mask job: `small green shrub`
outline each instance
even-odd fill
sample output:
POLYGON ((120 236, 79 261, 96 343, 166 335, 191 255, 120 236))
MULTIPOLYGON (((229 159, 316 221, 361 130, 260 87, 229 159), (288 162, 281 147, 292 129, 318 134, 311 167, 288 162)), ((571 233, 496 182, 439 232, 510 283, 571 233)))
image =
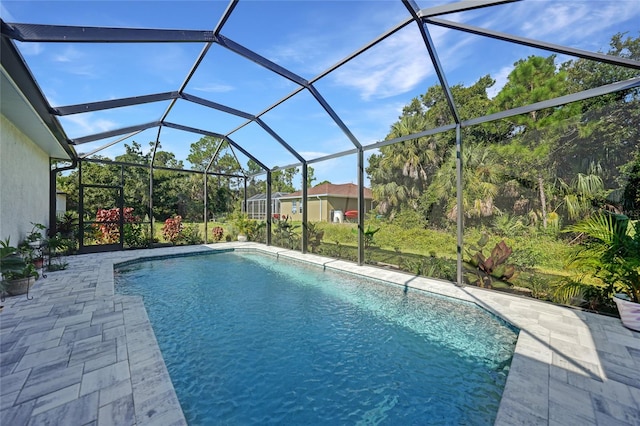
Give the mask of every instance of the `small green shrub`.
POLYGON ((433 256, 423 257, 416 257, 402 256, 400 266, 401 269, 414 274, 452 281, 455 281, 456 277, 456 265, 454 261, 433 256))
POLYGON ((124 223, 124 240, 123 242, 126 247, 136 248, 140 248, 148 246, 148 238, 144 234, 142 225, 138 223, 124 223))
POLYGON ((317 223, 307 223, 307 241, 309 249, 312 253, 318 253, 318 251, 324 235, 324 231, 320 229, 317 223))
POLYGON ((426 228, 428 223, 425 217, 416 210, 408 209, 404 209, 397 214, 396 214, 392 221, 392 224, 401 228, 408 229, 422 229, 426 228))
POLYGON ((195 245, 200 244, 204 241, 201 237, 199 229, 197 225, 193 224, 185 224, 183 227, 178 239, 177 242, 183 242, 188 245, 195 245))

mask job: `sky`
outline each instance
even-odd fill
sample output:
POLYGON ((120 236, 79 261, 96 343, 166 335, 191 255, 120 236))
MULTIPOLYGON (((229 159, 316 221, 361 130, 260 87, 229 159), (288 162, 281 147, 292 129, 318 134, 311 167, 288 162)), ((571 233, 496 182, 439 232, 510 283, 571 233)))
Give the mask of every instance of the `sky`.
MULTIPOLYGON (((342 59, 409 17, 401 0, 322 1, 240 0, 220 34, 310 81, 342 59)), ((109 44, 87 43, 16 43, 50 104, 55 107, 178 90, 202 50, 204 43, 109 44)), ((438 82, 416 23, 412 23, 336 70, 314 82, 315 87, 362 146, 384 140, 405 105, 438 82)), ((595 52, 607 50, 612 35, 622 31, 633 37, 640 37, 640 0, 528 0, 442 16, 440 18, 595 52)), ((227 1, 55 1, 1 0, 0 15, 5 22, 114 27, 213 30, 227 6, 227 1)), ((296 89, 298 85, 214 43, 186 87, 184 92, 255 115, 263 112, 296 89)), ((549 56, 548 52, 429 25, 429 30, 449 85, 470 85, 487 74, 496 80, 488 95, 493 96, 500 90, 517 60, 532 55, 549 56)), ((352 149, 353 143, 306 89, 298 94, 262 115, 262 120, 307 160, 352 149)), ((181 100, 177 100, 166 121, 228 135, 269 167, 286 166, 297 162, 296 158, 254 122, 238 129, 247 120, 181 100)), ((161 119, 169 105, 169 101, 60 117, 60 121, 70 139, 161 119)), ((357 182, 357 161, 354 155, 312 164, 317 182, 328 180, 334 183, 357 182)), ((201 135, 163 127, 160 137, 162 148, 185 162, 191 146, 201 135)), ((124 152, 124 144, 136 141, 146 149, 156 138, 158 129, 153 127, 97 153, 111 158, 124 152)), ((75 146, 78 153, 89 153, 121 138, 117 137, 75 146)), ((448 1, 415 0, 421 9, 436 6, 448 1)), ((248 158, 237 152, 240 162, 245 166, 248 158)), ((571 58, 559 55, 558 64, 571 58)))

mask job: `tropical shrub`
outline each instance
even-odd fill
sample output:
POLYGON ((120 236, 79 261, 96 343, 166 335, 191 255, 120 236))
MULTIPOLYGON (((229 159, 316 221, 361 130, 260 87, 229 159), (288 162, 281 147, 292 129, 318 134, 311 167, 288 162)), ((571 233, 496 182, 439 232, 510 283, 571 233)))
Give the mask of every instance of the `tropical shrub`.
POLYGON ((217 226, 212 229, 212 236, 213 240, 217 242, 221 241, 224 235, 224 230, 222 227, 218 226, 217 226))
MULTIPOLYGON (((97 229, 99 233, 101 242, 107 244, 117 243, 120 239, 119 221, 120 221, 120 208, 113 208, 111 209, 98 209, 96 216, 96 224, 94 225, 97 229)), ((125 207, 123 210, 125 224, 130 224, 141 221, 139 220, 141 219, 133 214, 133 208, 129 207, 125 207)))
POLYGON ((300 240, 300 235, 296 232, 300 225, 293 225, 288 217, 274 220, 275 227, 274 232, 273 244, 277 246, 292 249, 299 249, 301 241, 300 240))
POLYGON ((616 293, 623 293, 633 302, 640 303, 640 221, 631 222, 627 216, 605 212, 594 215, 568 228, 568 231, 576 233, 583 238, 569 264, 579 274, 577 279, 566 282, 557 289, 557 296, 561 299, 568 300, 579 295, 585 296, 585 291, 593 291, 593 286, 601 288, 596 293, 604 292, 610 297, 616 293))
POLYGON ((178 238, 175 242, 183 242, 188 245, 192 245, 201 244, 203 241, 200 234, 200 231, 197 225, 193 224, 184 224, 178 238))
POLYGON ((401 261, 400 268, 416 275, 420 275, 452 281, 456 281, 456 262, 448 259, 439 258, 435 256, 421 257, 417 258, 406 256, 402 256, 401 261))
POLYGON ((254 220, 250 220, 250 221, 247 227, 247 239, 250 241, 262 241, 262 242, 266 241, 266 222, 254 220))
MULTIPOLYGON (((380 229, 381 228, 372 229, 370 225, 369 224, 364 232, 364 247, 367 248, 373 247, 375 246, 374 241, 374 236, 380 229)), ((353 227, 352 232, 356 235, 356 239, 358 234, 358 229, 353 227)))
POLYGON ((316 223, 309 222, 307 225, 307 241, 309 249, 312 253, 318 253, 319 248, 321 244, 324 235, 324 231, 320 229, 316 223))
POLYGON ((175 244, 181 237, 181 233, 183 229, 182 218, 180 215, 176 215, 176 216, 166 219, 164 224, 162 228, 162 235, 165 240, 175 244))
POLYGON ((7 281, 30 277, 38 278, 39 275, 33 263, 19 252, 18 248, 11 246, 10 242, 10 238, 0 241, 0 273, 2 276, 2 281, 7 281))
POLYGON ((515 275, 515 266, 507 264, 507 260, 513 251, 503 240, 496 244, 489 255, 485 255, 483 250, 489 241, 488 234, 484 234, 477 242, 475 246, 471 244, 467 252, 471 257, 469 261, 477 270, 478 281, 475 284, 484 287, 491 288, 493 284, 492 277, 502 281, 507 281, 515 275))

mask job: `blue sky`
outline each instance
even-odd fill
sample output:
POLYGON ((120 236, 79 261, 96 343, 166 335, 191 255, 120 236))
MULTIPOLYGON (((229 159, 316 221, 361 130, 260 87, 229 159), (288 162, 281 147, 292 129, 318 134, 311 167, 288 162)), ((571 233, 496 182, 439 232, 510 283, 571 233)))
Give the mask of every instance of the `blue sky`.
MULTIPOLYGON (((400 1, 241 1, 220 33, 308 80, 314 78, 330 66, 406 18, 408 13, 400 1)), ((17 43, 51 105, 60 106, 177 90, 203 47, 202 43, 166 44, 103 44, 17 43)), ((313 84, 364 146, 384 139, 405 104, 438 82, 415 23, 313 84)), ((444 16, 442 18, 592 51, 606 51, 611 35, 622 31, 634 37, 640 36, 640 0, 527 0, 520 2, 444 16)), ((227 6, 227 1, 4 1, 0 5, 1 18, 7 22, 72 25, 212 30, 227 6)), ((258 114, 298 87, 293 83, 215 44, 184 91, 249 113, 258 114)), ((547 52, 430 26, 430 30, 449 83, 469 85, 488 73, 497 81, 490 96, 502 87, 516 60, 534 54, 548 56, 547 52)), ((306 90, 266 114, 261 118, 304 157, 310 159, 353 148, 352 143, 306 90)), ((162 102, 64 117, 60 119, 70 138, 158 120, 169 104, 162 102)), ((226 134, 246 120, 179 100, 166 120, 226 134)), ((297 160, 254 123, 230 135, 268 166, 285 166, 297 160)), ((313 164, 318 181, 327 179, 335 183, 356 182, 356 158, 352 156, 313 164)), ((164 128, 161 134, 162 147, 186 162, 190 144, 200 139, 199 135, 164 128)), ((156 128, 143 132, 130 139, 145 145, 156 138, 156 128)), ((112 138, 75 147, 78 152, 89 152, 118 138, 112 138)), ((125 151, 122 142, 99 153, 112 157, 125 151)), ((435 6, 444 2, 416 0, 421 8, 435 6)), ((241 163, 246 163, 246 157, 239 155, 241 163)), ((559 57, 558 63, 570 58, 559 57)))

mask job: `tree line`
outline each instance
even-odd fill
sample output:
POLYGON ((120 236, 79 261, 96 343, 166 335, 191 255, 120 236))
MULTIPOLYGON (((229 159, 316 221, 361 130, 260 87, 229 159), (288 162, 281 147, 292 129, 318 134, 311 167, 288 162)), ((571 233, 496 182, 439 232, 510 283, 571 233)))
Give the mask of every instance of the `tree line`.
MULTIPOLYGON (((145 152, 141 144, 134 141, 130 144, 124 144, 125 153, 112 159, 102 156, 94 156, 90 161, 82 161, 81 168, 57 177, 57 190, 67 193, 67 209, 79 212, 80 194, 80 176, 85 186, 83 192, 85 220, 94 220, 98 210, 117 207, 118 191, 103 186, 122 186, 125 207, 133 208, 133 216, 149 221, 149 196, 151 151, 156 142, 149 142, 149 149, 145 152), (114 161, 124 165, 113 164, 114 161)), ((209 170, 210 174, 207 178, 207 200, 210 220, 240 209, 244 194, 244 179, 230 176, 247 176, 247 197, 266 192, 264 175, 252 176, 263 171, 254 161, 248 160, 246 167, 242 167, 226 142, 210 136, 206 136, 191 144, 187 159, 195 171, 204 172, 221 143, 219 153, 209 170)), ((174 153, 165 151, 158 145, 154 158, 153 183, 153 218, 160 222, 176 215, 182 216, 186 221, 203 222, 204 206, 204 174, 179 171, 184 168, 184 163, 176 158, 174 153)), ((300 177, 300 168, 289 168, 272 172, 272 192, 294 192, 300 177)), ((308 167, 308 185, 315 181, 313 167, 308 167)))
MULTIPOLYGON (((462 132, 462 154, 463 174, 462 197, 466 225, 483 226, 505 216, 524 224, 546 228, 574 222, 601 208, 623 212, 637 219, 640 200, 638 189, 640 170, 640 92, 638 88, 465 128, 462 132)), ((379 213, 392 220, 398 216, 412 216, 414 221, 426 227, 446 228, 455 223, 457 214, 456 191, 456 134, 452 131, 383 147, 370 157, 367 169, 379 213)), ((556 55, 532 56, 517 61, 505 84, 493 99, 486 94, 496 81, 487 74, 470 86, 457 85, 450 88, 462 120, 502 111, 636 77, 638 70, 582 59, 571 60, 558 64, 556 55)), ((406 105, 398 119, 391 127, 386 139, 391 139, 454 123, 444 94, 440 86, 434 86, 406 105)), ((640 39, 617 34, 611 38, 609 55, 640 60, 640 39)))
MULTIPOLYGON (((463 129, 463 207, 467 225, 486 224, 498 217, 515 217, 523 223, 545 228, 575 221, 597 208, 617 209, 638 218, 640 198, 637 188, 640 181, 640 94, 638 88, 612 94, 463 129)), ((422 227, 449 228, 457 216, 455 132, 447 132, 386 146, 370 156, 367 170, 379 214, 392 220, 399 215, 412 216, 422 227)), ((638 76, 635 70, 583 59, 572 60, 559 64, 555 55, 533 56, 517 61, 506 83, 494 98, 486 93, 496 82, 489 74, 469 86, 455 85, 450 88, 462 120, 561 96, 638 76)), ((82 180, 84 184, 118 185, 123 176, 124 205, 133 208, 136 216, 148 218, 151 151, 135 141, 125 145, 125 153, 115 157, 115 161, 142 166, 133 167, 90 161, 82 161, 82 180)), ((189 221, 202 221, 204 208, 204 174, 153 169, 153 217, 162 221, 177 214, 189 221)), ((441 86, 434 86, 407 104, 396 122, 392 124, 386 140, 454 123, 441 86)), ((208 176, 208 203, 211 218, 239 209, 245 185, 242 179, 225 176, 208 176)), ((225 141, 209 171, 231 175, 261 173, 261 168, 250 159, 243 169, 225 141)), ((205 170, 221 141, 207 135, 192 144, 187 159, 198 172, 205 170)), ((115 190, 87 187, 84 191, 85 212, 88 220, 100 208, 115 207, 115 190)), ((617 34, 612 37, 608 54, 640 61, 640 39, 617 34)), ((300 168, 290 168, 272 172, 272 192, 294 192, 299 186, 300 168)), ((79 169, 58 177, 58 189, 67 193, 67 208, 77 211, 79 202, 79 169)), ((154 167, 184 169, 184 163, 159 145, 154 156, 154 167)), ((266 192, 264 175, 247 178, 247 196, 266 192)), ((309 187, 315 180, 313 168, 308 167, 309 187)), ((111 160, 96 155, 95 160, 111 160)))

